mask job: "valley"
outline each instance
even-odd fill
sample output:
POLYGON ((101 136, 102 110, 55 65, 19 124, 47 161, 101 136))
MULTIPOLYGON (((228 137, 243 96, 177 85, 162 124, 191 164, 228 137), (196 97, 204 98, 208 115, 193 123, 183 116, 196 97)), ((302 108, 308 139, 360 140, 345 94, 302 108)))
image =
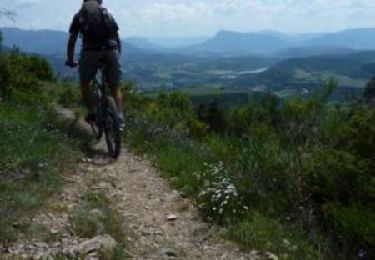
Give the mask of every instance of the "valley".
MULTIPOLYGON (((353 29, 340 32, 321 34, 284 34, 269 30, 253 33, 240 33, 228 31, 221 31, 209 39, 185 39, 185 45, 176 39, 149 39, 137 37, 125 38, 123 44, 122 66, 123 80, 134 82, 139 91, 147 94, 160 92, 177 90, 202 94, 206 92, 225 94, 232 93, 272 92, 281 97, 286 97, 292 95, 308 95, 331 79, 337 80, 339 87, 334 99, 347 100, 360 95, 366 83, 375 72, 375 51, 371 44, 375 29, 353 29)), ((30 31, 11 28, 2 28, 5 40, 4 45, 9 47, 16 46, 22 51, 44 56, 48 59, 56 72, 58 78, 70 81, 77 81, 77 71, 64 67, 67 33, 59 31, 30 31)), ((79 55, 77 47, 77 60, 79 55)))

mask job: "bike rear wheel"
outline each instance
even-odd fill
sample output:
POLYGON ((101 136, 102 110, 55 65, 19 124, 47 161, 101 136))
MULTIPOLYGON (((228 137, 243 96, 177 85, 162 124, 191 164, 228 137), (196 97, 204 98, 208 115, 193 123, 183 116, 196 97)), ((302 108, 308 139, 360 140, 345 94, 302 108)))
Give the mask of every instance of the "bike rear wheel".
POLYGON ((104 116, 103 115, 103 111, 102 106, 99 106, 95 107, 95 113, 96 117, 95 122, 92 123, 91 126, 93 132, 97 140, 99 140, 102 138, 104 131, 103 124, 103 120, 104 116))
POLYGON ((104 129, 108 151, 109 155, 115 159, 117 159, 120 153, 121 149, 121 134, 119 122, 118 117, 118 112, 117 107, 113 98, 111 97, 106 97, 106 111, 104 119, 104 129))

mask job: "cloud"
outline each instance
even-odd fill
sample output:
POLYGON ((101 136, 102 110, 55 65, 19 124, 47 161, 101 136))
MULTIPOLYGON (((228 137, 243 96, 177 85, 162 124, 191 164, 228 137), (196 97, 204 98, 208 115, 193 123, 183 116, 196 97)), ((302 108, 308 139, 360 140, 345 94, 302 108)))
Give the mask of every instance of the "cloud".
MULTIPOLYGON (((290 32, 329 31, 339 30, 350 27, 375 27, 375 21, 372 16, 375 9, 375 0, 338 0, 332 1, 322 0, 182 0, 106 0, 103 2, 112 10, 122 29, 122 33, 129 35, 177 36, 210 35, 221 29, 225 29, 241 31, 251 31, 269 28, 290 32)), ((12 10, 17 7, 18 20, 16 25, 27 28, 38 28, 65 29, 69 26, 70 20, 74 12, 78 10, 81 0, 58 1, 44 0, 1 0, 0 8, 6 7, 12 10)))
POLYGON ((287 31, 315 31, 338 30, 348 27, 362 27, 375 26, 373 21, 371 12, 375 7, 375 0, 338 0, 334 1, 320 0, 223 0, 211 1, 213 0, 171 1, 166 0, 162 1, 143 1, 143 5, 123 11, 121 16, 128 18, 128 24, 135 20, 138 24, 137 28, 141 27, 150 33, 152 30, 163 31, 167 28, 174 33, 178 33, 182 35, 186 32, 190 32, 192 25, 198 33, 202 34, 215 31, 222 28, 245 31, 272 28, 287 31), (186 27, 189 22, 190 26, 186 27))

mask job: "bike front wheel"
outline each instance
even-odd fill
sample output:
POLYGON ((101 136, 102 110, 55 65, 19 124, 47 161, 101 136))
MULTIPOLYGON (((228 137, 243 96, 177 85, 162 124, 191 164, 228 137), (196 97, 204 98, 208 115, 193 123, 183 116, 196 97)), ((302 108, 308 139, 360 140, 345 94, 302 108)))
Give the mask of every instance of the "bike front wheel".
POLYGON ((104 119, 105 121, 105 127, 104 127, 107 146, 108 148, 108 152, 111 157, 117 159, 120 153, 121 149, 121 134, 118 116, 118 112, 116 104, 113 98, 111 97, 107 97, 106 100, 106 111, 104 119))

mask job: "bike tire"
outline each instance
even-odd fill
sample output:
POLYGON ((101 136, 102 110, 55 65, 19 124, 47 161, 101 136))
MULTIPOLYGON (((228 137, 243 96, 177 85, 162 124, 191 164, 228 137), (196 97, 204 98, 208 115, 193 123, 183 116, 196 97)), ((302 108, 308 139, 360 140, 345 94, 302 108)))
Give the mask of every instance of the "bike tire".
POLYGON ((97 140, 101 139, 104 133, 104 112, 105 104, 101 97, 102 97, 102 93, 100 89, 98 81, 94 78, 92 97, 95 105, 94 109, 96 117, 96 120, 91 125, 92 130, 97 140))
POLYGON ((118 110, 115 102, 113 98, 111 97, 106 97, 106 105, 104 121, 104 129, 106 140, 108 151, 108 153, 112 158, 117 159, 121 151, 121 134, 119 122, 118 117, 118 110))
POLYGON ((98 106, 96 107, 95 108, 96 120, 91 126, 94 134, 97 140, 100 140, 104 134, 103 119, 104 118, 102 106, 98 106))

